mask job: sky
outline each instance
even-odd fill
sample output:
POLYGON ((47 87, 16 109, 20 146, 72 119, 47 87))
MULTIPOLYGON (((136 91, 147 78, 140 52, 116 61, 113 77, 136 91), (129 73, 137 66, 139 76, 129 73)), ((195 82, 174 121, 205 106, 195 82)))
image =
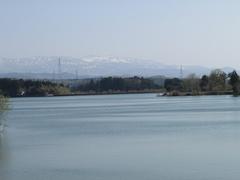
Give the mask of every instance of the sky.
POLYGON ((107 56, 128 57, 146 59, 154 59, 167 64, 200 65, 211 67, 224 67, 228 66, 240 68, 240 1, 236 0, 0 0, 0 57, 19 57, 42 56, 70 56, 74 57, 95 56, 107 56))

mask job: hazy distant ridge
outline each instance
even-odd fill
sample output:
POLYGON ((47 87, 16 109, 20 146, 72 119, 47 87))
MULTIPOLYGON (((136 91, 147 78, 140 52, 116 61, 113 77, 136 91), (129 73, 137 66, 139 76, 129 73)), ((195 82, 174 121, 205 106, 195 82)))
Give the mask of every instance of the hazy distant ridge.
MULTIPOLYGON (((60 69, 58 63, 59 57, 40 57, 18 58, 0 58, 0 76, 3 77, 5 76, 10 77, 20 76, 30 78, 32 77, 37 78, 57 78, 59 70, 63 73, 62 78, 70 78, 70 79, 78 77, 80 78, 85 77, 108 76, 132 76, 136 75, 141 76, 150 76, 161 75, 173 77, 180 77, 180 65, 166 65, 156 60, 145 60, 130 58, 106 57, 94 57, 89 57, 78 58, 66 57, 60 57, 61 63, 60 69)), ((183 66, 183 75, 185 76, 191 73, 195 73, 199 75, 205 74, 210 72, 210 69, 205 67, 199 66, 183 66)), ((232 70, 232 68, 228 68, 227 71, 232 70)))

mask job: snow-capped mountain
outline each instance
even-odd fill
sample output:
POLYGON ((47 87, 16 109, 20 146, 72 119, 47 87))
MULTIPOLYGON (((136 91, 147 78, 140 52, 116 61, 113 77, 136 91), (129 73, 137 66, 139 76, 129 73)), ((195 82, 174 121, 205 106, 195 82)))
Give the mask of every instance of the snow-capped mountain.
POLYGON ((143 74, 148 73, 146 74, 151 74, 160 69, 164 67, 164 65, 160 63, 152 61, 143 61, 135 59, 126 58, 104 57, 86 57, 77 59, 77 58, 64 57, 58 58, 60 57, 34 57, 32 58, 28 58, 12 59, 2 58, 0 61, 0 71, 3 73, 15 72, 22 73, 51 73, 53 72, 58 73, 59 71, 69 73, 75 74, 76 71, 78 71, 79 75, 90 75, 94 76, 109 75, 124 75, 143 74), (60 60, 60 68, 59 65, 59 58, 60 60))
MULTIPOLYGON (((75 78, 76 76, 80 77, 113 76, 132 76, 136 75, 141 76, 150 76, 161 75, 173 77, 180 77, 180 66, 174 65, 167 65, 163 64, 156 60, 151 60, 143 59, 145 60, 130 58, 106 57, 95 57, 90 56, 88 57, 79 58, 65 57, 41 57, 19 58, 0 58, 0 74, 6 74, 14 76, 21 74, 27 74, 30 76, 38 73, 38 78, 43 77, 54 78, 55 74, 57 76, 60 72, 62 73, 61 78, 75 78)), ((183 75, 187 75, 191 73, 195 73, 199 75, 209 73, 210 69, 204 67, 196 66, 183 66, 183 75)))

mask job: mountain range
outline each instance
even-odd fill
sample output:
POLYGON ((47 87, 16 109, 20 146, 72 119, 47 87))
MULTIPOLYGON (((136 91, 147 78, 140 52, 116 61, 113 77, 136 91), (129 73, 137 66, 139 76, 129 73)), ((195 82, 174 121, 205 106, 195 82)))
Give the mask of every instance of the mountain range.
MULTIPOLYGON (((164 64, 157 60, 143 59, 130 58, 108 57, 103 57, 91 56, 79 58, 67 57, 59 57, 53 56, 49 57, 43 56, 37 56, 39 57, 16 58, 0 58, 0 77, 23 78, 51 79, 64 79, 87 78, 91 77, 114 76, 143 76, 147 77, 161 75, 161 76, 172 77, 186 76, 191 73, 194 73, 198 75, 208 74, 212 69, 206 67, 200 66, 182 66, 182 75, 180 70, 181 65, 170 65, 164 64)), ((233 70, 233 68, 223 68, 224 72, 229 72, 233 70)))

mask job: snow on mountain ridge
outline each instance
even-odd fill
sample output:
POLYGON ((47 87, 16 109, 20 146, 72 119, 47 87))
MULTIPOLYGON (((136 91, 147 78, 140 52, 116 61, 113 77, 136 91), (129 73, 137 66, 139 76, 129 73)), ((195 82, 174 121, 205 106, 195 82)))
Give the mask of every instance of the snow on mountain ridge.
MULTIPOLYGON (((91 56, 79 58, 67 57, 60 57, 61 63, 61 72, 74 74, 78 73, 79 76, 83 76, 87 75, 92 76, 123 76, 121 75, 130 76, 136 75, 143 76, 148 76, 159 75, 172 76, 179 77, 180 71, 180 66, 174 65, 166 65, 161 63, 157 60, 153 60, 130 58, 111 57, 91 56)), ((0 58, 0 73, 58 73, 59 69, 58 65, 59 57, 55 56, 34 56, 36 57, 18 58, 0 58)), ((197 66, 183 66, 184 75, 195 73, 199 75, 209 73, 210 69, 205 67, 197 66)))
POLYGON ((104 62, 102 61, 106 62, 121 63, 129 63, 129 60, 125 58, 111 57, 104 57, 96 56, 94 57, 85 57, 81 58, 83 61, 91 63, 93 62, 97 63, 95 62, 104 62))

